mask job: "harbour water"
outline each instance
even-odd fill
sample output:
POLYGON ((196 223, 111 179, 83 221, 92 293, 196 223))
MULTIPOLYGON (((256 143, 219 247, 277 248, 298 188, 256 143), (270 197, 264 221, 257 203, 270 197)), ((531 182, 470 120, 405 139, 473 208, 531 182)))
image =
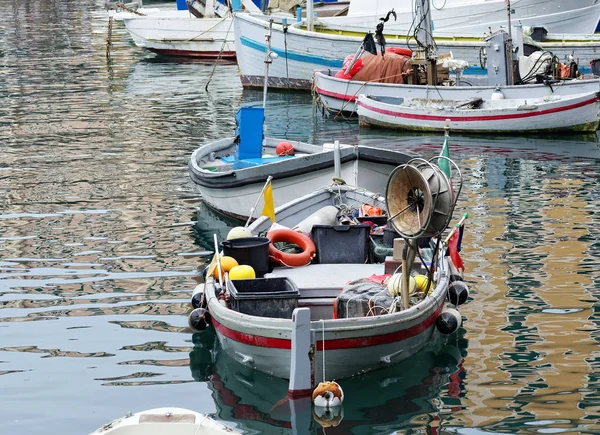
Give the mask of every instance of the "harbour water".
MULTIPOLYGON (((187 160, 199 145, 234 132, 234 114, 241 104, 261 103, 262 92, 242 91, 235 64, 220 64, 213 73, 213 63, 159 58, 132 45, 122 25, 114 23, 110 58, 105 57, 108 20, 101 0, 26 1, 0 0, 0 14, 0 330, 0 432, 10 434, 85 434, 130 411, 175 405, 210 414, 245 433, 292 433, 291 417, 281 402, 287 392, 287 383, 241 367, 213 347, 214 335, 191 333, 186 324, 191 292, 210 253, 213 233, 225 234, 231 224, 203 206, 187 173, 187 160)), ((463 171, 465 185, 456 212, 470 212, 462 253, 472 300, 460 310, 465 321, 458 338, 437 345, 401 365, 341 382, 347 396, 340 425, 323 429, 311 415, 299 423, 309 433, 389 434, 394 433, 600 433, 600 361, 598 325, 600 320, 600 142, 593 137, 517 138, 451 138, 450 152, 463 171)), ((356 123, 323 119, 308 94, 269 93, 267 135, 318 143, 335 140, 401 149, 423 157, 439 154, 443 138, 359 130, 356 123)))

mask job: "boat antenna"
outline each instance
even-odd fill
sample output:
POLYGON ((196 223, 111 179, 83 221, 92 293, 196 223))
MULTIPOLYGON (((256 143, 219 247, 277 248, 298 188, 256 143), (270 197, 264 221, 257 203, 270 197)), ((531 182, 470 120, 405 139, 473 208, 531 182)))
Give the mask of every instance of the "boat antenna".
POLYGON ((271 16, 269 19, 269 27, 268 32, 265 36, 266 44, 265 67, 265 72, 263 90, 263 109, 266 108, 268 81, 269 66, 273 59, 275 59, 279 56, 277 54, 271 51, 271 42, 273 19, 271 16))

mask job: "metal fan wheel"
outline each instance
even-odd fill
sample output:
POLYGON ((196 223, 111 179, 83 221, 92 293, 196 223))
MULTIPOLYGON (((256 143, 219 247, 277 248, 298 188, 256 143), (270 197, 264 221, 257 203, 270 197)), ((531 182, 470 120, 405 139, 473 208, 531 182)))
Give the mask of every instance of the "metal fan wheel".
POLYGON ((431 218, 432 200, 431 190, 428 183, 416 166, 408 165, 403 165, 394 169, 390 175, 386 190, 386 198, 388 213, 391 218, 392 225, 397 232, 403 236, 408 237, 418 237, 428 226, 431 218))
POLYGON ((405 237, 410 238, 435 235, 440 233, 447 227, 454 208, 454 198, 450 183, 446 175, 437 166, 424 162, 423 163, 409 164, 398 167, 392 171, 387 183, 386 196, 387 206, 392 225, 398 233, 405 237))

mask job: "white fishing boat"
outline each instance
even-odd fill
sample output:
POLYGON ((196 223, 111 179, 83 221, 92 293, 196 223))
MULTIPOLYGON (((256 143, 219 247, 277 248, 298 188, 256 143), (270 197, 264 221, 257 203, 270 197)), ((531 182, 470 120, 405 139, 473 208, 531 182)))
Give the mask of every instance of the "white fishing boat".
MULTIPOLYGON (((431 15, 436 31, 448 31, 459 33, 464 31, 468 33, 487 32, 489 28, 496 29, 506 25, 507 7, 512 9, 512 21, 523 26, 542 26, 551 34, 594 34, 600 17, 600 5, 594 0, 546 0, 542 2, 538 0, 511 0, 509 7, 506 0, 455 0, 451 2, 436 0, 432 2, 431 15)), ((381 17, 394 8, 397 18, 386 23, 386 29, 393 33, 405 32, 410 28, 416 17, 415 6, 410 2, 399 2, 395 0, 352 0, 347 16, 330 18, 321 21, 329 28, 350 31, 364 32, 374 29, 381 17)))
POLYGON ((331 183, 332 177, 338 177, 353 185, 359 185, 375 192, 384 192, 389 175, 396 166, 406 163, 411 157, 398 151, 370 147, 339 144, 339 149, 333 144, 316 145, 293 141, 262 137, 264 114, 261 108, 242 108, 238 114, 238 136, 226 138, 201 146, 192 154, 189 164, 190 176, 205 203, 222 213, 245 220, 251 213, 268 176, 272 176, 272 188, 276 207, 294 198, 302 196, 331 183), (339 167, 334 158, 339 152, 339 167))
POLYGON ((543 98, 549 96, 567 97, 576 94, 594 93, 600 90, 600 79, 595 78, 585 79, 549 81, 542 83, 536 83, 516 85, 466 85, 444 86, 422 85, 369 82, 358 80, 348 80, 335 77, 336 70, 314 71, 315 91, 322 106, 332 114, 340 113, 350 115, 356 113, 358 94, 364 94, 374 97, 414 98, 429 99, 452 100, 467 100, 476 98, 491 99, 494 94, 501 93, 506 100, 525 97, 530 98, 543 98))
POLYGON ((405 130, 430 131, 442 131, 448 126, 455 132, 497 133, 526 133, 581 132, 594 132, 598 129, 600 108, 600 92, 563 96, 553 95, 540 98, 491 99, 449 100, 412 98, 376 97, 360 94, 358 100, 358 116, 361 127, 373 126, 405 130))
POLYGON ((215 435, 224 434, 231 435, 240 433, 217 421, 205 414, 201 414, 191 410, 180 408, 165 407, 143 411, 134 414, 130 414, 106 424, 90 435, 157 435, 161 434, 178 435, 215 435))
POLYGON ((275 210, 276 228, 267 216, 259 217, 248 229, 255 236, 225 241, 223 254, 232 255, 239 261, 251 261, 257 271, 271 258, 267 274, 258 273, 254 279, 234 279, 234 268, 230 269, 231 280, 208 276, 205 284, 196 290, 203 291, 199 306, 190 316, 190 325, 196 328, 210 317, 223 350, 238 362, 263 372, 290 380, 290 392, 304 391, 324 379, 338 379, 388 366, 411 357, 422 349, 441 332, 451 333, 458 328, 460 316, 455 317, 450 327, 446 320, 453 310, 445 309, 452 272, 456 270, 441 244, 432 242, 417 254, 426 260, 413 262, 418 240, 425 235, 441 234, 450 221, 461 183, 453 182, 453 191, 448 179, 437 165, 418 159, 399 167, 390 175, 386 198, 364 189, 343 185, 334 185, 293 200, 275 210), (401 297, 391 290, 399 279, 397 263, 392 265, 387 284, 371 281, 386 274, 386 263, 375 261, 369 237, 371 225, 338 225, 337 220, 350 219, 366 205, 389 211, 391 225, 405 237, 415 236, 404 241, 411 247, 402 268, 407 283, 401 297), (299 254, 281 252, 273 244, 284 239, 304 248, 299 254), (423 286, 413 286, 408 275, 413 272, 421 275, 423 286), (304 368, 312 373, 297 375, 304 368), (412 194, 417 191, 424 192, 422 196, 412 194), (237 246, 240 250, 226 251, 237 246), (302 234, 308 231, 312 238, 302 234), (413 292, 409 294, 409 281, 413 292))
MULTIPOLYGON (((235 48, 232 17, 229 8, 215 0, 209 0, 204 2, 186 2, 186 9, 167 10, 160 13, 138 14, 131 14, 122 20, 128 32, 137 46, 162 55, 209 58, 235 59, 235 48)), ((256 12, 261 12, 250 0, 244 2, 244 6, 256 12)))
MULTIPOLYGON (((164 55, 187 57, 235 59, 236 55, 232 13, 226 6, 215 0, 189 2, 188 8, 176 10, 161 10, 154 8, 144 8, 137 11, 127 11, 113 15, 122 21, 137 46, 164 55)), ((325 2, 314 7, 315 12, 320 16, 326 16, 334 14, 347 7, 347 2, 325 2)), ((246 12, 252 13, 258 16, 263 16, 262 12, 251 0, 240 0, 240 4, 246 12)), ((287 11, 277 10, 271 14, 280 21, 285 20, 296 21, 295 15, 287 11)))
MULTIPOLYGON (((311 89, 314 71, 336 71, 342 68, 344 59, 348 54, 355 53, 363 40, 364 32, 330 28, 325 19, 317 19, 313 31, 308 31, 306 21, 285 26, 275 23, 272 30, 271 49, 279 58, 272 63, 267 85, 274 88, 311 89)), ((244 13, 237 13, 234 17, 234 31, 236 35, 236 50, 242 85, 249 88, 263 86, 263 60, 265 49, 264 36, 270 26, 267 18, 244 13)), ((464 72, 465 77, 469 75, 485 75, 487 66, 484 53, 492 54, 486 47, 485 39, 490 33, 466 31, 456 32, 436 30, 433 34, 438 53, 452 53, 454 58, 466 61, 469 66, 464 72)), ((542 42, 535 42, 542 50, 550 52, 562 62, 567 62, 572 54, 578 62, 580 73, 591 74, 592 70, 589 66, 598 56, 600 49, 600 35, 588 34, 576 34, 548 33, 542 42)), ((388 47, 406 48, 407 33, 388 31, 391 21, 387 21, 384 34, 388 47)))
POLYGON ((235 59, 236 55, 235 48, 235 40, 231 16, 219 17, 218 16, 199 18, 184 9, 162 13, 124 18, 123 22, 132 39, 137 46, 162 55, 209 58, 235 59))

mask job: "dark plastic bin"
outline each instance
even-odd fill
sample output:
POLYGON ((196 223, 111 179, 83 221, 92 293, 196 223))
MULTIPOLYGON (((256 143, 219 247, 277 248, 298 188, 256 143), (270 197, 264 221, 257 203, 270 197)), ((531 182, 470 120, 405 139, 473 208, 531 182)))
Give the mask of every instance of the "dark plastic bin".
POLYGON ((344 263, 366 263, 369 258, 369 250, 370 244, 369 239, 370 229, 370 225, 339 225, 335 226, 323 225, 314 225, 312 229, 312 239, 315 244, 317 253, 315 262, 323 264, 344 263))
POLYGON ((386 225, 388 221, 388 217, 386 216, 363 216, 361 217, 357 217, 357 220, 362 223, 365 222, 370 221, 377 225, 378 226, 384 226, 386 225))
POLYGON ((268 272, 269 266, 269 260, 268 251, 270 240, 265 237, 246 237, 236 239, 226 240, 222 242, 222 246, 224 255, 234 257, 240 265, 247 265, 252 266, 257 277, 262 277, 268 272))
POLYGON ((244 280, 231 280, 227 282, 227 288, 230 294, 230 301, 232 309, 241 313, 262 317, 291 319, 294 309, 298 307, 299 290, 295 283, 289 279, 284 277, 275 277, 271 278, 260 278, 244 280))

